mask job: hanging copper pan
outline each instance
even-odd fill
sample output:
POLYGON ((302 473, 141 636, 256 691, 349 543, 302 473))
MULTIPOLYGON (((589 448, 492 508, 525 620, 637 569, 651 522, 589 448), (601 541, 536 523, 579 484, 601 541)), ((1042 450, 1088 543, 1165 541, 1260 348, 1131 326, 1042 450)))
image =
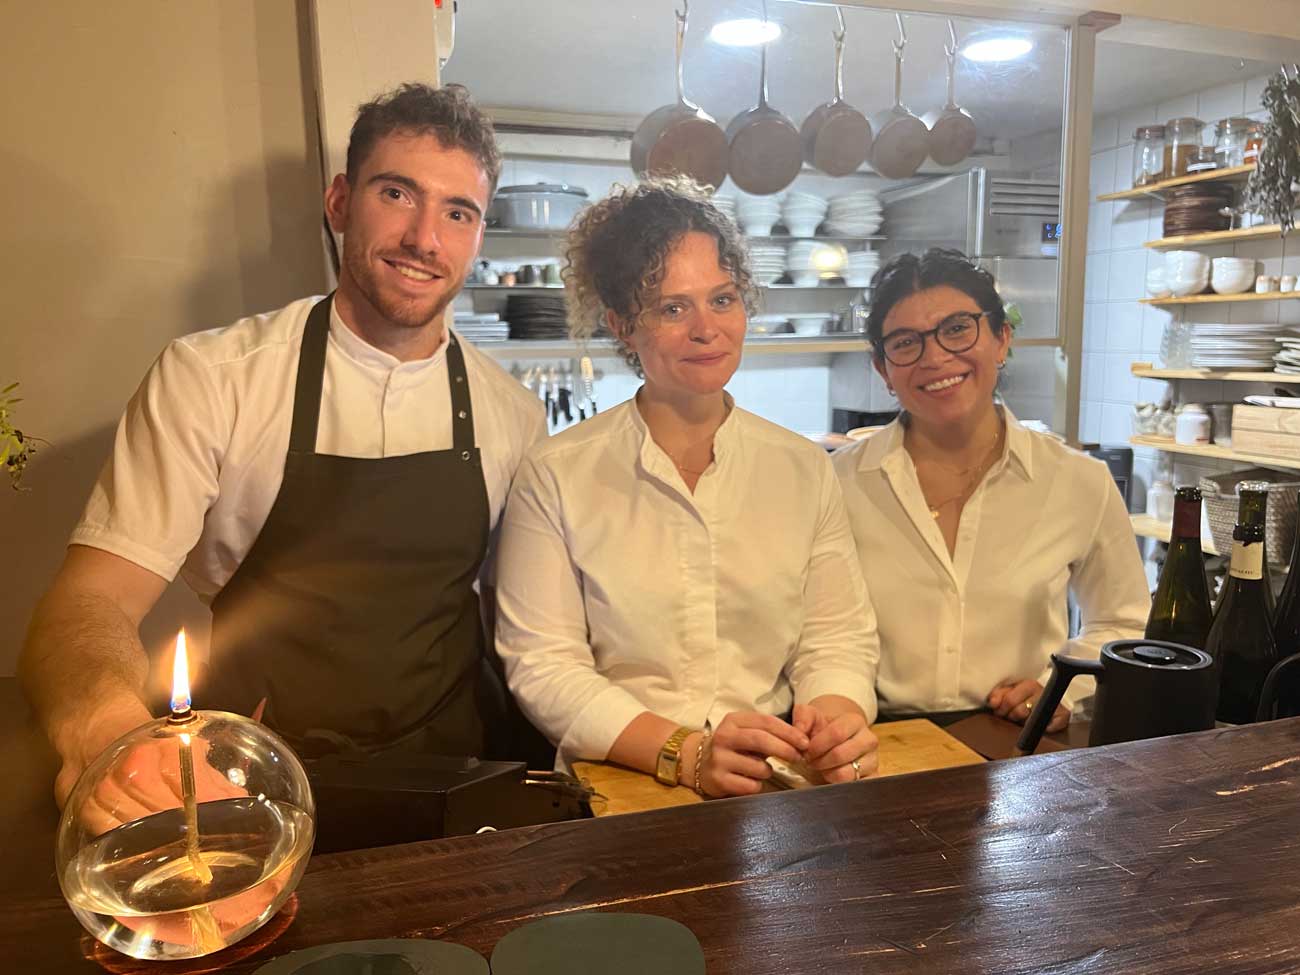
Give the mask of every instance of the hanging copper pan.
POLYGON ((683 11, 677 12, 676 69, 677 101, 654 111, 641 122, 632 139, 630 157, 632 168, 639 176, 680 174, 689 176, 701 183, 715 188, 721 185, 727 174, 729 153, 728 140, 718 123, 698 106, 687 100, 684 94, 682 58, 689 10, 689 0, 685 0, 683 11))
POLYGON ((857 171, 869 154, 872 143, 871 125, 862 113, 845 102, 843 96, 843 61, 845 42, 845 29, 842 11, 836 8, 840 28, 833 33, 835 44, 835 84, 834 97, 828 102, 818 107, 808 116, 800 130, 805 161, 822 172, 832 176, 845 176, 857 171))
POLYGON ((742 191, 755 195, 769 195, 779 192, 789 186, 798 174, 803 160, 803 146, 798 130, 788 118, 767 103, 766 44, 762 50, 759 101, 756 107, 736 116, 727 127, 726 133, 730 146, 730 177, 742 191))

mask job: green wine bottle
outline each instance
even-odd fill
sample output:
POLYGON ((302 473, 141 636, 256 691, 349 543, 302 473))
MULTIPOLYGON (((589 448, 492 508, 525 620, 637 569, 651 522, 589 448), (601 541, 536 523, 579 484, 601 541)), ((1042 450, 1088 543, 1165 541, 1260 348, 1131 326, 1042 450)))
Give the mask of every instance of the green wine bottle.
MULTIPOLYGON (((1300 652, 1300 532, 1297 532, 1292 549, 1288 574, 1278 601, 1274 622, 1275 638, 1280 660, 1300 652)), ((1285 676, 1278 692, 1276 715, 1280 717, 1300 716, 1300 680, 1292 671, 1285 676)))
MULTIPOLYGON (((1269 481, 1243 481, 1238 483, 1237 490, 1239 501, 1238 523, 1257 528, 1266 535, 1267 527, 1266 521, 1269 481)), ((1265 539, 1263 546, 1262 566, 1265 598, 1271 615, 1277 610, 1269 565, 1269 550, 1265 539)))
POLYGON ((1224 582, 1219 606, 1215 614, 1205 649, 1215 660, 1219 676, 1219 694, 1216 717, 1219 721, 1244 725, 1255 720, 1264 681, 1278 658, 1271 615, 1264 595, 1263 556, 1263 532, 1260 526, 1243 524, 1239 521, 1233 533, 1234 541, 1228 578, 1224 582))
POLYGON ((1213 618, 1200 541, 1201 492, 1195 487, 1182 487, 1176 491, 1171 540, 1144 632, 1145 639, 1173 642, 1201 649, 1205 648, 1213 618))

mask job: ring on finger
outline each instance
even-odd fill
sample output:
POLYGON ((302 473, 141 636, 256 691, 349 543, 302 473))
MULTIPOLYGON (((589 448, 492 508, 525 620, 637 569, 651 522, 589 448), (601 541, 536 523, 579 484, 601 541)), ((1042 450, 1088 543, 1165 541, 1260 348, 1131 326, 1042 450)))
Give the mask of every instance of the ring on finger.
POLYGON ((1034 699, 1030 698, 1023 702, 1023 706, 1026 708, 1026 711, 1032 713, 1035 703, 1036 703, 1034 699))
POLYGON ((854 781, 860 780, 862 776, 861 772, 860 761, 859 759, 852 759, 850 764, 854 772, 854 781))

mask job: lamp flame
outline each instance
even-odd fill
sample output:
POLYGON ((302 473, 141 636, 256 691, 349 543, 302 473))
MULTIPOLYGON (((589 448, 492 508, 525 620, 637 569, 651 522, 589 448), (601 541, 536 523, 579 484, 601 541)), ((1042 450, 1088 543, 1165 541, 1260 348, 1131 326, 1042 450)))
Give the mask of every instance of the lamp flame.
POLYGON ((175 651, 173 670, 173 686, 170 705, 174 714, 184 714, 190 710, 191 702, 185 632, 183 628, 178 632, 175 651))

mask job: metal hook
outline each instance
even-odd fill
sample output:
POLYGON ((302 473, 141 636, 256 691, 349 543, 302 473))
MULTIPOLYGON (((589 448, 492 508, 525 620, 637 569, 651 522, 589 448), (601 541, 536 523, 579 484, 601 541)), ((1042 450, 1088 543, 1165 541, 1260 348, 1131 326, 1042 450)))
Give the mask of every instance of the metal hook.
POLYGON ((843 42, 846 31, 844 16, 840 7, 836 6, 835 10, 838 22, 838 30, 833 33, 836 41, 843 42))
POLYGON ((684 24, 689 16, 689 6, 690 0, 682 0, 682 9, 676 12, 677 19, 684 24))
POLYGON ((897 56, 902 56, 905 47, 908 41, 906 30, 904 24, 903 19, 900 13, 896 13, 895 16, 900 39, 893 42, 894 49, 897 56))
POLYGON ((951 18, 948 18, 947 23, 951 44, 951 46, 945 46, 945 53, 950 60, 956 57, 958 47, 954 24, 951 18))

